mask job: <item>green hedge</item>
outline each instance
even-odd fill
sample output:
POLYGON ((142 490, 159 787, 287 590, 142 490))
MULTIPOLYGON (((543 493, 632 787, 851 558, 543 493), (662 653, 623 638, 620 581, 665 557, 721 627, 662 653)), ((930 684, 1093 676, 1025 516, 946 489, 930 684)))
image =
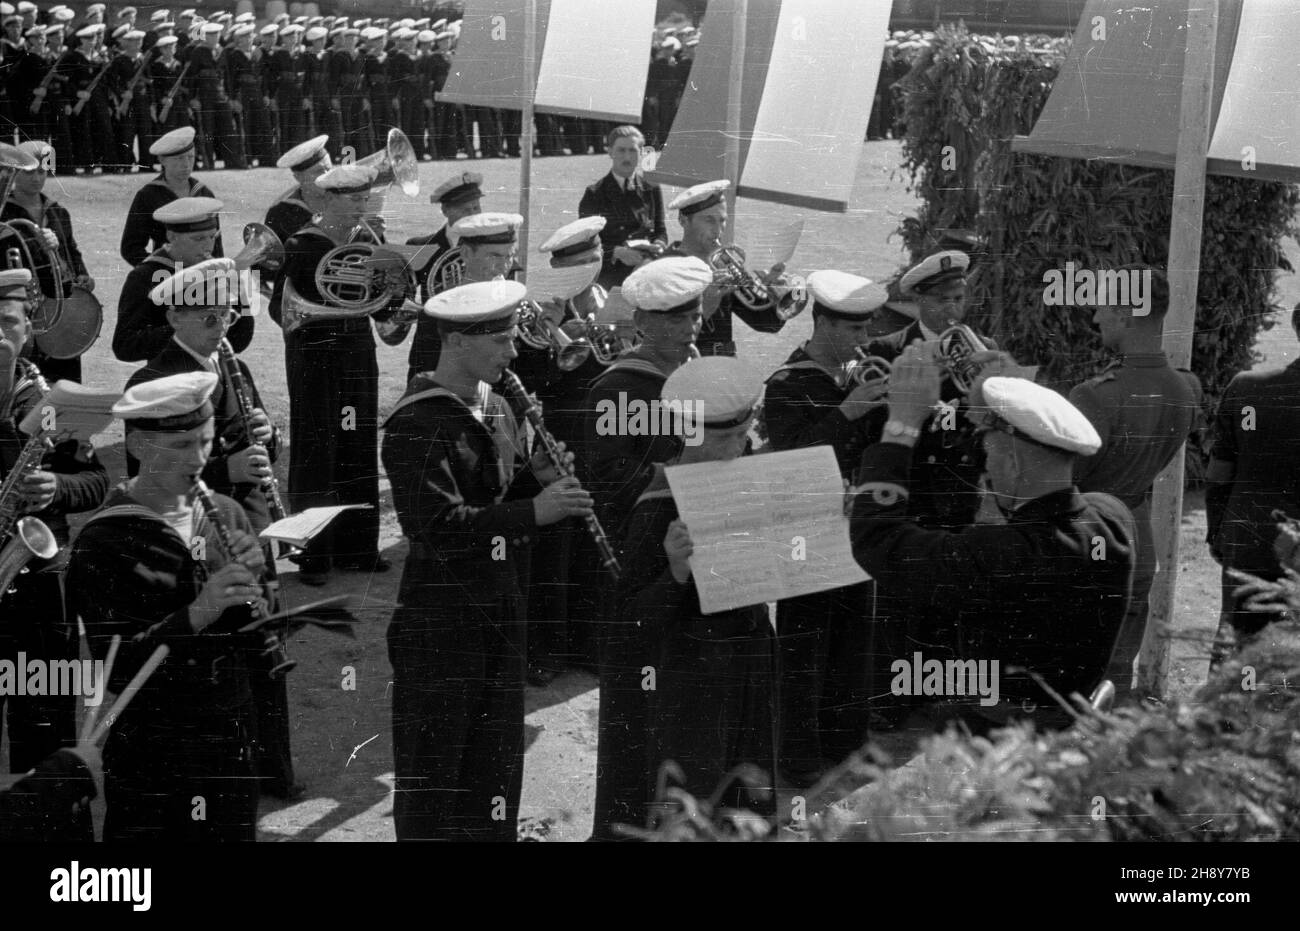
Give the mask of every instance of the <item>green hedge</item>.
MULTIPOLYGON (((914 261, 930 249, 934 231, 948 227, 974 228, 986 239, 990 254, 971 278, 971 322, 1025 362, 1042 366, 1041 381, 1063 390, 1097 372, 1106 361, 1086 308, 1043 307, 1043 273, 1072 260, 1081 267, 1108 268, 1137 262, 1163 269, 1167 263, 1173 171, 1011 153, 1011 137, 1030 133, 1069 47, 1069 40, 1029 39, 1013 50, 970 35, 962 25, 945 25, 902 82, 904 166, 923 205, 917 217, 905 219, 899 231, 914 261), (956 165, 945 165, 945 146, 953 146, 956 165)), ((1285 236, 1297 236, 1296 215, 1300 194, 1295 185, 1213 176, 1207 182, 1199 290, 1192 367, 1204 386, 1206 413, 1212 412, 1231 377, 1258 360, 1253 348, 1259 332, 1273 325, 1275 279, 1280 270, 1292 271, 1280 245, 1285 236)), ((1192 456, 1190 478, 1200 475, 1199 456, 1192 456)))

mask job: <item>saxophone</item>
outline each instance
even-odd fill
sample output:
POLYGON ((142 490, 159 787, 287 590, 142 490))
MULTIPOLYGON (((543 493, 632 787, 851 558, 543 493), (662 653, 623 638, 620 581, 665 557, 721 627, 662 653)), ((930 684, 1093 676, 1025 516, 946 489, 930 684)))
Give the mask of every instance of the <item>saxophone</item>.
MULTIPOLYGON (((37 518, 20 516, 24 507, 21 486, 26 476, 37 470, 43 458, 52 446, 50 438, 42 431, 28 439, 0 488, 0 596, 10 591, 17 577, 28 570, 27 565, 32 559, 51 559, 57 554, 59 547, 54 534, 46 524, 37 518)), ((42 396, 46 396, 50 389, 42 375, 33 366, 32 376, 42 396)))
MULTIPOLYGON (((235 397, 245 436, 249 444, 253 443, 252 412, 254 408, 252 396, 232 346, 227 339, 222 338, 218 348, 219 359, 226 383, 235 397)), ((272 468, 271 474, 262 482, 261 489, 266 497, 272 522, 281 520, 287 516, 280 492, 278 481, 272 468)))
MULTIPOLYGON (((231 562, 234 558, 233 541, 229 529, 217 508, 211 492, 201 480, 195 483, 193 491, 196 501, 202 509, 205 517, 214 526, 225 558, 231 562)), ((263 654, 270 658, 270 678, 277 678, 292 670, 298 664, 287 656, 283 643, 275 631, 264 625, 257 630, 263 641, 263 654)), ((265 618, 268 607, 264 597, 249 604, 253 622, 265 618)), ((203 582, 207 577, 206 565, 200 561, 199 566, 203 582)))

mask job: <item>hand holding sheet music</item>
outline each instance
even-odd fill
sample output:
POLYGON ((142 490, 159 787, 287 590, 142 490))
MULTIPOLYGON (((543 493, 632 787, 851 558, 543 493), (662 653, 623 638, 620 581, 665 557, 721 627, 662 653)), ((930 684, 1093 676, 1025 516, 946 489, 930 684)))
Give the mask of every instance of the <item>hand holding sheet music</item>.
POLYGON ((692 572, 703 612, 709 613, 837 588, 868 579, 852 557, 847 519, 842 512, 843 485, 833 451, 828 445, 808 449, 766 454, 725 462, 710 462, 666 468, 666 474, 682 520, 687 524, 693 545, 692 572))

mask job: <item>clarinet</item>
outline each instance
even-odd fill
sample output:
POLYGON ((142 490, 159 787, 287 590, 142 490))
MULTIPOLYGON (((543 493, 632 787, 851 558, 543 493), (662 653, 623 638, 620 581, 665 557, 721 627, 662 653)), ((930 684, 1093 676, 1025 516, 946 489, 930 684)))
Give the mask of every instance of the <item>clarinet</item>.
MULTIPOLYGON (((548 459, 556 470, 562 475, 571 477, 575 475, 573 467, 565 463, 557 441, 544 425, 540 406, 535 397, 528 393, 515 373, 507 369, 504 373, 506 390, 517 396, 524 406, 524 413, 532 426, 548 459)), ((597 547, 601 564, 617 581, 621 574, 621 568, 611 545, 597 517, 593 513, 583 520, 597 547)))
MULTIPOLYGON (((233 541, 229 530, 217 507, 207 486, 201 480, 196 482, 193 491, 196 500, 202 509, 206 519, 212 524, 218 536, 223 554, 229 562, 234 560, 233 541)), ((267 626, 262 626, 257 630, 263 640, 263 655, 270 657, 271 668, 268 674, 271 678, 279 678, 294 668, 298 663, 288 657, 279 635, 267 626)), ((249 604, 252 619, 256 621, 266 617, 267 603, 263 597, 249 604)), ((203 581, 207 578, 206 564, 198 563, 203 569, 203 581)))
MULTIPOLYGON (((238 363, 234 350, 228 340, 223 338, 218 347, 219 359, 226 381, 236 400, 245 435, 249 443, 253 442, 252 412, 254 408, 251 392, 238 363)), ((261 489, 267 499, 269 512, 273 522, 284 519, 287 515, 280 493, 278 481, 272 468, 271 474, 262 482, 261 489)))

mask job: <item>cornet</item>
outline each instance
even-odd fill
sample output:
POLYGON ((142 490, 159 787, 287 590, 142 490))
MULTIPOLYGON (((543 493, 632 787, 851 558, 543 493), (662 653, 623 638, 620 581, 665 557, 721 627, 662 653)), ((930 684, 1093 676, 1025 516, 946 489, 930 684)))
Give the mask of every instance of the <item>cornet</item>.
MULTIPOLYGON (((762 310, 775 304, 777 316, 784 321, 791 319, 803 311, 806 305, 806 295, 800 298, 799 289, 790 289, 778 299, 770 286, 758 275, 747 269, 745 265, 746 253, 741 247, 731 245, 719 247, 710 254, 707 263, 717 274, 716 283, 725 291, 733 293, 738 301, 751 310, 762 310)), ((782 287, 790 280, 783 274, 775 283, 782 287)))
POLYGON ((551 351, 560 370, 565 372, 572 371, 582 365, 593 353, 592 344, 584 338, 572 339, 555 322, 550 319, 536 302, 526 299, 520 305, 518 326, 520 340, 534 349, 551 351))
POLYGON ((620 334, 618 327, 613 324, 602 324, 595 321, 593 314, 586 319, 585 332, 585 340, 591 347, 593 357, 602 365, 607 365, 613 362, 618 356, 634 347, 637 343, 620 334))
POLYGON ((855 388, 860 387, 868 382, 880 379, 888 379, 892 370, 891 362, 879 356, 869 355, 863 347, 859 346, 854 349, 856 358, 850 361, 845 368, 845 384, 855 388))
POLYGON ((969 393, 980 373, 983 363, 971 361, 971 357, 977 353, 987 351, 987 347, 968 326, 957 324, 950 327, 939 335, 937 354, 939 362, 962 394, 969 393))

